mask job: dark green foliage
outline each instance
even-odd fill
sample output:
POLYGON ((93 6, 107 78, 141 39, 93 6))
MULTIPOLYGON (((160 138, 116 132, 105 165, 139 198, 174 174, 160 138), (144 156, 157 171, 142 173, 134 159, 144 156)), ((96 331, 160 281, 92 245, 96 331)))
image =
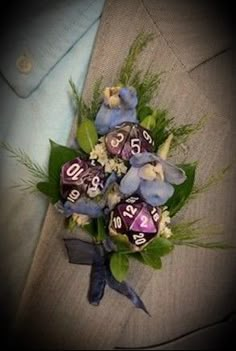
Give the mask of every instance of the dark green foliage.
POLYGON ((78 152, 75 150, 58 144, 50 140, 51 150, 49 159, 48 174, 48 182, 39 182, 37 185, 37 189, 49 197, 53 203, 57 202, 60 198, 60 177, 61 167, 67 162, 73 159, 78 156, 78 152))
POLYGON ((179 165, 180 168, 184 170, 187 178, 184 183, 175 186, 175 191, 173 196, 167 201, 166 205, 168 208, 169 213, 170 211, 170 216, 172 217, 184 206, 188 199, 191 194, 193 187, 195 179, 196 165, 196 163, 191 164, 179 165))

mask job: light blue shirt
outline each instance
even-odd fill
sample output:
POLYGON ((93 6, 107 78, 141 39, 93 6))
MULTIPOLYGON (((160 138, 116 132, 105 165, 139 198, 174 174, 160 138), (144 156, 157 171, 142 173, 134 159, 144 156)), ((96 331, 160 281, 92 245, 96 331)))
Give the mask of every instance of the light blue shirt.
MULTIPOLYGON (((22 24, 12 30, 3 48, 4 55, 0 58, 0 68, 3 78, 0 78, 1 104, 1 117, 0 140, 22 149, 35 161, 43 166, 47 165, 49 153, 49 138, 60 144, 66 144, 74 117, 74 113, 70 96, 69 78, 71 77, 81 92, 86 75, 104 3, 104 0, 66 0, 62 1, 41 1, 33 14, 29 12, 22 24), (24 72, 25 67, 19 66, 19 60, 22 56, 27 57, 29 65, 29 72, 24 72)), ((11 185, 21 183, 20 179, 29 179, 29 173, 5 152, 0 151, 1 161, 1 207, 0 211, 1 249, 1 278, 4 283, 1 287, 0 297, 3 303, 11 298, 10 304, 13 315, 21 294, 39 236, 48 202, 46 198, 39 193, 31 194, 15 189, 9 189, 11 185)))

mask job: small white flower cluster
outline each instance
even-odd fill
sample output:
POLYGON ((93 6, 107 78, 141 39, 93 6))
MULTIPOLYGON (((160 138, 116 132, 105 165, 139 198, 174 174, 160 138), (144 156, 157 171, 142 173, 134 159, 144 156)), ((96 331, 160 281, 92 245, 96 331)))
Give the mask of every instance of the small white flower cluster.
POLYGON ((74 222, 76 222, 78 226, 82 226, 86 225, 90 223, 90 217, 86 215, 82 214, 73 213, 72 218, 74 222))
POLYGON ((167 207, 163 207, 162 213, 161 213, 160 228, 160 235, 166 238, 170 238, 173 234, 171 230, 168 226, 169 223, 170 225, 171 218, 170 220, 169 210, 168 212, 167 207))
POLYGON ((126 173, 127 172, 127 168, 124 163, 121 159, 113 158, 109 158, 109 156, 107 152, 104 140, 104 137, 103 137, 99 139, 100 143, 96 144, 92 151, 90 153, 90 159, 96 159, 103 167, 104 165, 105 172, 110 173, 115 172, 120 176, 126 173))

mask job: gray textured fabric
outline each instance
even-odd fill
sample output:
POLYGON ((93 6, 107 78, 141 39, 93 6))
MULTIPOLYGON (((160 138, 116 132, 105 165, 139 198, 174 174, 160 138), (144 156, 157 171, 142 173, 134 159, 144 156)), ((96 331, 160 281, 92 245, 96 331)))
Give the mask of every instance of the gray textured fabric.
MULTIPOLYGON (((128 300, 107 289, 104 299, 99 307, 90 306, 87 302, 86 297, 89 279, 89 268, 69 264, 61 238, 66 234, 63 229, 63 218, 50 206, 18 312, 17 329, 21 336, 31 335, 34 345, 40 348, 73 349, 108 349, 115 346, 132 347, 146 346, 164 341, 201 326, 223 316, 231 310, 235 294, 233 287, 235 280, 235 254, 231 252, 215 252, 201 249, 177 248, 172 255, 165 258, 163 270, 157 272, 138 264, 132 264, 128 280, 142 296, 152 314, 151 318, 134 309, 128 300)), ((211 117, 203 132, 195 136, 189 144, 189 153, 187 160, 199 160, 199 172, 196 180, 202 181, 232 160, 235 140, 232 130, 232 123, 227 115, 217 114, 217 109, 204 95, 185 70, 185 66, 179 60, 140 0, 123 0, 119 1, 107 1, 100 26, 84 92, 85 96, 89 98, 94 80, 103 74, 105 84, 111 84, 132 41, 140 31, 153 31, 156 35, 156 39, 147 52, 142 55, 139 67, 146 68, 150 66, 156 70, 164 72, 157 102, 161 107, 167 107, 178 123, 195 121, 206 113, 211 117)), ((234 240, 235 225, 233 221, 235 214, 235 206, 233 202, 233 185, 235 177, 235 168, 224 181, 208 193, 191 202, 187 210, 179 215, 179 219, 192 219, 204 217, 204 223, 212 223, 217 226, 222 226, 227 239, 234 240)), ((176 159, 184 158, 179 154, 176 159)))
POLYGON ((233 96, 233 83, 234 79, 233 64, 233 51, 234 50, 230 49, 226 51, 206 62, 197 67, 190 72, 190 77, 196 82, 198 86, 204 93, 215 105, 217 109, 218 113, 233 118, 233 105, 234 101, 233 96))
POLYGON ((188 71, 217 54, 232 46, 232 38, 229 3, 219 2, 208 0, 167 0, 143 0, 143 3, 151 17, 167 41, 169 45, 179 59, 188 71))

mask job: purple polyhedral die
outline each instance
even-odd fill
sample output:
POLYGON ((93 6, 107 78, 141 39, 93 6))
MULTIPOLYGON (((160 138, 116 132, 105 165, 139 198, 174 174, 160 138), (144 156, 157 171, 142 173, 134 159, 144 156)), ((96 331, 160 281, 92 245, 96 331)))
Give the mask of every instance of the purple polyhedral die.
POLYGON ((151 206, 145 202, 137 196, 132 196, 123 201, 116 205, 114 209, 111 214, 110 224, 111 234, 113 235, 118 234, 122 234, 127 236, 130 243, 139 249, 148 244, 152 239, 158 235, 159 230, 160 214, 160 210, 156 207, 151 206))
POLYGON ((113 155, 123 159, 124 160, 128 160, 134 155, 138 153, 147 152, 153 152, 154 141, 150 134, 150 132, 146 129, 137 124, 126 122, 116 127, 110 132, 106 135, 105 140, 106 147, 108 152, 113 155))
POLYGON ((102 190, 105 184, 106 177, 103 167, 94 161, 83 160, 78 157, 70 161, 69 161, 62 166, 60 177, 60 185, 61 195, 63 199, 74 203, 76 201, 83 195, 87 194, 88 190, 102 190))

